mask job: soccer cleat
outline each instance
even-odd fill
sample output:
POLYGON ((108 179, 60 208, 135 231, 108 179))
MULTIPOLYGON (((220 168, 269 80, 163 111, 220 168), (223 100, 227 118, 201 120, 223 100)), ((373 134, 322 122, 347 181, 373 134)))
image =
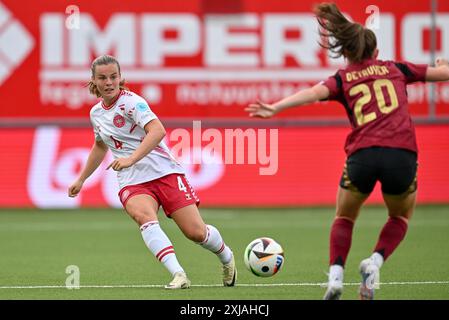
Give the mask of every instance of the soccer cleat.
POLYGON ((379 289, 379 282, 380 274, 378 266, 374 264, 370 258, 367 258, 362 261, 359 268, 362 279, 359 290, 360 300, 374 300, 374 289, 379 289))
POLYGON ((323 300, 340 300, 343 290, 343 284, 341 280, 336 279, 336 280, 329 281, 323 300))
POLYGON ((237 276, 237 269, 236 269, 234 256, 233 254, 231 260, 228 264, 223 264, 223 285, 226 287, 230 287, 235 285, 235 283, 237 276))
POLYGON ((191 283, 187 276, 184 272, 176 272, 173 279, 169 284, 164 287, 167 289, 185 289, 189 288, 191 283))

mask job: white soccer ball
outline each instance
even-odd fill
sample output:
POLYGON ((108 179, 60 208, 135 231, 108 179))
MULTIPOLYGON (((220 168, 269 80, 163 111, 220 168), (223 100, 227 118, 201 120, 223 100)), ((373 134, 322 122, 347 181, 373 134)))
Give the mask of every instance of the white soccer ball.
POLYGON ((284 262, 284 252, 280 244, 271 238, 261 237, 253 241, 246 247, 244 255, 244 262, 248 270, 257 276, 264 277, 269 277, 275 275, 281 268, 284 262))

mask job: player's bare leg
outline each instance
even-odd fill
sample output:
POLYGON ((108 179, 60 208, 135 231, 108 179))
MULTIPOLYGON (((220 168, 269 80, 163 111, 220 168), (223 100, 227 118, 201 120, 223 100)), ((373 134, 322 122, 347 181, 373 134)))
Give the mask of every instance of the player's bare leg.
POLYGON ((402 195, 391 195, 383 194, 384 201, 388 209, 389 218, 382 230, 373 253, 369 258, 363 260, 360 265, 360 272, 362 276, 362 280, 359 291, 361 300, 374 300, 374 290, 379 288, 380 274, 380 269, 385 261, 393 252, 404 238, 406 233, 409 219, 412 217, 416 201, 416 191, 411 193, 406 193, 402 195))
POLYGON ((195 203, 176 210, 170 216, 175 222, 186 237, 192 241, 199 243, 203 241, 207 234, 207 230, 206 225, 203 220, 195 203))
POLYGON ((187 238, 199 244, 204 248, 216 254, 222 263, 223 281, 224 286, 234 286, 237 275, 237 269, 236 271, 234 256, 231 250, 224 242, 219 231, 213 226, 205 224, 196 205, 192 204, 177 210, 170 215, 187 238))
POLYGON ((129 216, 140 226, 150 221, 158 221, 157 214, 159 206, 156 200, 152 197, 148 195, 142 194, 137 195, 133 196, 127 201, 125 209, 129 216))
POLYGON ((388 209, 388 213, 390 217, 399 217, 406 220, 410 220, 413 214, 415 208, 417 191, 399 196, 389 195, 383 194, 384 201, 388 209))
POLYGON ((344 268, 345 262, 351 245, 352 237, 352 232, 355 221, 359 214, 361 206, 368 196, 356 191, 352 191, 339 187, 337 195, 336 216, 331 229, 330 240, 330 266, 327 289, 323 299, 326 300, 336 300, 340 299, 343 290, 344 268))
POLYGON ((180 265, 177 259, 171 242, 159 225, 157 217, 157 213, 159 205, 155 199, 148 195, 141 194, 131 197, 126 204, 126 211, 136 222, 140 227, 142 237, 148 248, 154 255, 167 269, 173 277, 172 282, 165 287, 168 289, 184 289, 190 287, 190 282, 183 269, 180 265))

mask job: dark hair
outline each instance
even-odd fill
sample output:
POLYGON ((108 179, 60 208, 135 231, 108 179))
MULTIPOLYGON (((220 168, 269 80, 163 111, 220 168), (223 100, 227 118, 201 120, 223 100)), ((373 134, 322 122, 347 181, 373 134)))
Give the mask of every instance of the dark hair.
POLYGON ((337 58, 343 55, 351 62, 359 62, 372 57, 377 46, 377 41, 374 32, 366 28, 359 23, 349 22, 334 3, 323 3, 315 6, 315 13, 319 24, 321 28, 319 32, 321 37, 325 38, 325 41, 320 42, 320 46, 327 49, 336 54, 334 57, 337 58))
MULTIPOLYGON (((95 74, 96 67, 97 65, 101 65, 116 64, 120 75, 120 65, 116 58, 112 56, 108 55, 103 55, 98 57, 92 62, 91 69, 92 78, 94 78, 95 74)), ((89 88, 89 92, 92 94, 96 95, 97 97, 101 97, 101 95, 97 87, 92 80, 90 80, 87 85, 89 88)), ((122 79, 119 84, 120 89, 128 90, 128 89, 125 85, 125 81, 126 80, 122 79)))

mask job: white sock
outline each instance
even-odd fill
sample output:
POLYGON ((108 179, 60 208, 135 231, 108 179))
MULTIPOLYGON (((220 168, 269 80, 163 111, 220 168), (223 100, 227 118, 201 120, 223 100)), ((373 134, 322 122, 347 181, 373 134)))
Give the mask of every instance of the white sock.
POLYGON ((371 256, 370 258, 375 265, 380 269, 382 267, 384 260, 383 256, 377 252, 374 252, 371 256))
POLYGON ((153 254, 168 270, 173 276, 177 272, 184 272, 177 259, 171 242, 164 232, 160 227, 158 221, 149 221, 141 226, 140 228, 143 239, 145 243, 149 249, 153 254))
POLYGON ((329 277, 329 281, 333 281, 333 282, 337 281, 339 282, 343 282, 344 272, 343 266, 335 264, 330 266, 329 277))
POLYGON ((230 262, 233 254, 229 247, 225 245, 220 233, 215 227, 210 225, 206 225, 207 231, 206 237, 204 241, 199 243, 201 246, 216 254, 222 263, 225 264, 230 262))

